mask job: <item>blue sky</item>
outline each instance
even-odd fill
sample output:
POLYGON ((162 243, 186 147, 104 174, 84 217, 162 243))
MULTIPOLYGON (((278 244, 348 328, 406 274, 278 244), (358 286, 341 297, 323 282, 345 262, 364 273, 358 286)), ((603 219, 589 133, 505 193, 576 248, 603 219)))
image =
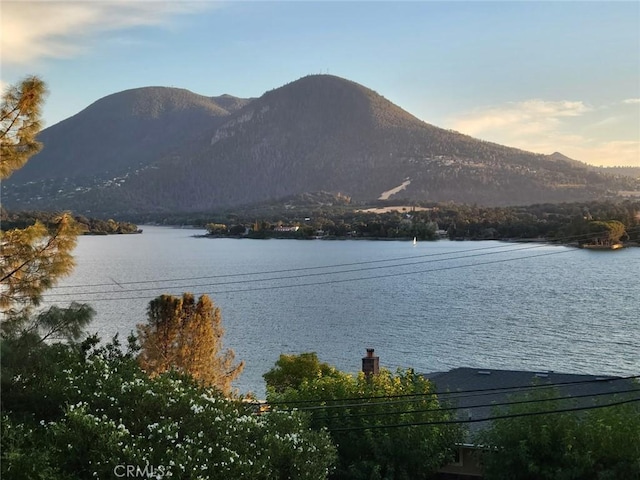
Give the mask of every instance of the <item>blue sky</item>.
POLYGON ((595 165, 640 165, 640 3, 634 1, 612 2, 539 2, 423 1, 401 2, 355 1, 222 2, 208 1, 55 1, 3 0, 0 6, 2 41, 0 78, 4 86, 17 82, 27 74, 40 75, 51 90, 43 113, 48 127, 76 113, 103 96, 131 88, 156 85, 181 87, 209 97, 226 93, 242 97, 256 97, 308 74, 329 73, 353 80, 374 90, 426 122, 487 140, 542 153, 558 152, 595 165))

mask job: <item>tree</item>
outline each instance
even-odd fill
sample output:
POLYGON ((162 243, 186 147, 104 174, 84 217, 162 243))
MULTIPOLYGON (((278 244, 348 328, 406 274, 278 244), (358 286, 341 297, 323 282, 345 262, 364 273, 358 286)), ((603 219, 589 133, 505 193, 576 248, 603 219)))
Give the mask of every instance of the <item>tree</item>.
POLYGON ((336 376, 340 373, 333 367, 326 363, 320 362, 315 352, 308 352, 297 355, 281 354, 274 367, 268 372, 263 375, 267 388, 271 389, 275 393, 283 393, 287 388, 298 389, 304 381, 312 381, 318 378, 328 376, 336 376))
POLYGON ((193 295, 185 292, 181 298, 170 295, 162 295, 151 301, 148 307, 148 323, 137 326, 141 349, 138 359, 142 368, 152 376, 172 370, 177 370, 190 375, 202 385, 216 387, 226 394, 231 392, 231 383, 240 375, 244 367, 243 361, 234 365, 235 353, 229 349, 223 351, 222 340, 224 330, 221 324, 220 308, 215 307, 207 295, 202 295, 196 303, 193 295))
MULTIPOLYGON (((57 282, 59 278, 70 273, 74 265, 71 253, 75 247, 79 228, 71 216, 65 213, 57 217, 50 228, 37 220, 27 227, 0 231, 0 309, 2 313, 0 332, 0 375, 3 411, 12 398, 21 398, 17 403, 25 405, 24 390, 14 381, 48 369, 45 353, 53 352, 56 347, 49 349, 46 340, 63 340, 73 343, 80 339, 94 312, 88 305, 73 303, 67 308, 55 306, 36 314, 32 311, 40 305, 43 293, 57 282)), ((0 109, 0 178, 7 178, 42 147, 34 138, 40 127, 40 109, 46 89, 44 83, 36 77, 29 77, 16 87, 10 87, 4 95, 0 109)), ((42 405, 47 403, 41 400, 36 403, 42 405)))
POLYGON ((0 294, 0 310, 6 314, 5 320, 23 318, 35 307, 39 305, 43 292, 55 284, 59 278, 69 274, 74 266, 72 252, 76 245, 79 228, 71 216, 65 213, 58 217, 54 230, 50 232, 43 224, 37 221, 33 225, 23 229, 13 229, 6 232, 0 231, 1 258, 0 269, 0 283, 2 287, 0 294))
POLYGON ((215 223, 208 223, 205 227, 208 232, 209 235, 223 235, 228 233, 228 229, 226 225, 225 224, 215 223))
POLYGON ((45 83, 39 78, 35 76, 28 76, 19 85, 11 86, 4 92, 0 109, 0 178, 4 180, 10 176, 14 171, 22 167, 29 159, 41 149, 41 145, 35 138, 41 128, 41 110, 47 91, 45 83))
POLYGON ((622 222, 615 220, 608 221, 593 221, 589 222, 589 233, 596 236, 596 240, 613 244, 619 242, 621 237, 623 237, 626 233, 625 226, 622 222))
MULTIPOLYGON (((54 285, 59 278, 70 273, 74 265, 71 253, 75 246, 79 229, 70 214, 61 214, 50 231, 39 221, 28 227, 0 232, 0 310, 3 314, 2 321, 2 335, 21 331, 21 325, 26 322, 33 308, 39 305, 44 291, 54 285)), ((41 125, 40 112, 46 91, 45 83, 37 77, 27 77, 20 85, 9 87, 3 96, 0 108, 0 178, 6 179, 16 170, 23 166, 31 156, 38 152, 41 146, 35 139, 41 125)))
MULTIPOLYGON (((302 374, 292 384, 303 378, 296 388, 291 387, 278 392, 276 386, 268 381, 276 375, 267 376, 267 400, 273 410, 294 410, 309 414, 312 428, 322 431, 328 430, 338 449, 338 466, 331 478, 340 479, 430 479, 437 469, 453 460, 456 442, 462 441, 462 431, 458 426, 437 424, 425 425, 411 425, 418 423, 439 422, 451 419, 451 414, 441 408, 429 382, 411 370, 399 371, 394 374, 382 368, 379 374, 367 377, 362 372, 355 376, 333 369, 330 375, 310 375, 304 372, 304 366, 312 363, 313 353, 303 358, 287 358, 286 366, 295 365, 302 374), (390 428, 389 425, 405 425, 390 428)), ((272 372, 282 373, 282 366, 277 366, 272 372)))
MULTIPOLYGON (((631 402, 609 407, 594 408, 585 412, 562 412, 551 414, 530 414, 570 408, 575 404, 569 400, 557 400, 559 393, 551 388, 545 391, 518 397, 513 400, 529 400, 533 403, 520 403, 496 414, 511 414, 520 416, 493 421, 489 429, 480 433, 476 442, 490 447, 483 454, 484 475, 487 480, 606 480, 640 478, 640 404, 631 402)), ((637 398, 637 392, 624 397, 608 397, 603 403, 614 403, 620 399, 637 398)))

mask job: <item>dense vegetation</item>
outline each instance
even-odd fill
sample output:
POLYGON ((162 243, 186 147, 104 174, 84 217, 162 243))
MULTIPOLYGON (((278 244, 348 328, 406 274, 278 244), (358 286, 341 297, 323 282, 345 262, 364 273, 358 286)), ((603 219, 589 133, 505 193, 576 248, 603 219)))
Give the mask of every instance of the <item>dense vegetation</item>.
POLYGON ((452 419, 452 412, 442 409, 430 382, 410 370, 392 373, 384 369, 368 376, 361 372, 357 375, 347 374, 319 361, 313 352, 297 356, 283 355, 272 370, 264 376, 267 383, 267 399, 273 411, 299 411, 309 415, 311 428, 317 431, 327 430, 337 447, 338 463, 332 479, 384 479, 413 480, 433 478, 437 469, 453 460, 456 442, 462 442, 464 431, 457 425, 423 424, 430 422, 442 422, 452 419), (391 424, 414 424, 410 427, 385 428, 391 424))
POLYGON ((517 416, 494 421, 489 429, 481 433, 476 440, 478 444, 492 446, 483 451, 484 476, 488 480, 616 480, 640 478, 640 406, 639 402, 640 384, 634 394, 620 395, 614 399, 610 398, 602 403, 621 403, 613 407, 600 408, 579 412, 569 410, 576 407, 576 401, 560 400, 559 393, 551 389, 523 396, 514 397, 511 401, 524 402, 502 409, 495 409, 494 414, 517 416), (564 409, 569 411, 541 415, 537 413, 564 409))
MULTIPOLYGON (((112 219, 104 220, 96 218, 89 218, 82 215, 74 215, 73 219, 79 229, 79 234, 92 235, 120 234, 139 233, 140 231, 136 225, 130 222, 116 221, 112 219)), ((30 211, 10 212, 2 208, 0 212, 0 220, 2 230, 18 229, 23 229, 38 222, 42 224, 51 230, 55 224, 59 215, 58 213, 38 211, 30 211)))
MULTIPOLYGON (((298 196, 283 203, 264 204, 213 213, 138 215, 130 217, 134 222, 173 225, 190 225, 207 229, 212 236, 222 236, 260 238, 311 238, 320 236, 326 238, 404 238, 437 239, 436 229, 445 233, 448 239, 543 239, 565 243, 585 242, 604 229, 594 228, 596 222, 620 222, 625 230, 618 236, 628 244, 640 243, 640 200, 598 201, 554 204, 548 203, 517 207, 484 207, 476 205, 423 203, 403 204, 380 202, 373 204, 356 204, 347 197, 324 194, 298 196), (280 226, 298 226, 296 231, 286 232, 275 230, 280 226), (386 208, 391 210, 385 213, 368 212, 369 208, 386 208)), ((139 231, 135 223, 92 218, 76 215, 74 219, 84 234, 134 233, 139 231)), ((8 212, 2 209, 2 229, 24 228, 37 220, 51 228, 55 223, 56 215, 49 212, 8 212)))
MULTIPOLYGON (((630 244, 640 242, 640 200, 626 200, 617 202, 592 202, 561 204, 541 204, 522 207, 483 207, 475 205, 441 204, 406 205, 385 213, 369 213, 361 206, 346 204, 303 205, 289 204, 284 207, 269 206, 212 215, 166 217, 166 221, 170 222, 182 219, 209 229, 210 235, 247 236, 255 237, 308 238, 318 236, 329 238, 407 238, 432 239, 436 237, 436 229, 450 239, 543 239, 564 243, 586 243, 614 227, 614 222, 619 222, 615 229, 622 227, 623 231, 618 231, 618 238, 630 244), (280 232, 274 229, 280 225, 300 227, 296 232, 280 232)), ((390 207, 390 204, 378 203, 376 207, 390 207)))
POLYGON ((2 339, 2 446, 1 477, 19 480, 62 480, 118 477, 131 467, 148 470, 144 478, 215 479, 226 480, 234 478, 319 480, 327 477, 335 458, 335 449, 326 433, 309 429, 306 416, 293 412, 275 412, 257 416, 252 404, 224 396, 217 390, 201 386, 188 376, 172 371, 151 378, 139 367, 134 350, 123 351, 116 342, 98 348, 98 339, 90 338, 80 343, 64 344, 28 343, 26 337, 2 339))

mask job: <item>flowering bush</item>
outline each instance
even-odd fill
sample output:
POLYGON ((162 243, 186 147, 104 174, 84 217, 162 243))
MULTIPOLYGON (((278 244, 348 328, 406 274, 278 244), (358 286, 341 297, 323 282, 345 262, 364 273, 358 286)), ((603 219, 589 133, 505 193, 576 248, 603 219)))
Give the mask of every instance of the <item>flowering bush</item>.
POLYGON ((115 478, 129 476, 149 478, 208 479, 256 478, 261 479, 320 479, 328 476, 335 458, 335 448, 326 432, 309 430, 305 417, 295 412, 256 414, 251 404, 235 399, 224 398, 217 390, 204 388, 188 377, 172 372, 149 378, 137 365, 132 355, 120 354, 113 348, 82 348, 57 346, 42 347, 56 350, 57 365, 46 368, 47 378, 40 378, 38 368, 22 372, 11 379, 7 402, 3 403, 2 442, 2 477, 16 479, 54 479, 115 478), (35 405, 41 399, 49 408, 28 411, 20 405, 35 405), (15 399, 29 397, 29 402, 16 404, 15 399))

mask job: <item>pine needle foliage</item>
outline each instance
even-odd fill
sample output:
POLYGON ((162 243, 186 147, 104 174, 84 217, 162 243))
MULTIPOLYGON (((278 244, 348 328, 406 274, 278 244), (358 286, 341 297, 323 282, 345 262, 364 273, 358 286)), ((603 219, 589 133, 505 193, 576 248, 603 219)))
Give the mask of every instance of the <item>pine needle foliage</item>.
POLYGON ((8 317, 14 317, 25 314, 40 304, 43 292, 55 284, 59 278, 70 273, 74 266, 72 252, 77 243, 78 226, 71 216, 66 213, 59 216, 51 233, 40 221, 24 229, 13 229, 6 232, 0 232, 0 244, 1 248, 0 259, 0 310, 8 317))
POLYGON ((0 179, 6 179, 16 170, 22 167, 28 160, 32 156, 39 152, 42 146, 35 138, 41 129, 41 110, 47 91, 44 81, 35 76, 29 76, 18 85, 11 86, 4 92, 0 109, 0 179))
MULTIPOLYGON (((0 292, 1 332, 3 338, 24 334, 42 334, 41 341, 51 336, 60 334, 71 339, 79 338, 82 328, 87 325, 93 312, 89 307, 78 305, 65 309, 51 309, 45 314, 33 317, 33 309, 40 305, 44 291, 56 284, 58 279, 70 273, 74 266, 72 252, 75 247, 80 229, 78 224, 68 212, 52 218, 47 226, 38 220, 24 228, 11 228, 6 231, 0 230, 0 292)), ((39 77, 29 76, 17 85, 11 86, 4 92, 0 106, 0 179, 6 179, 16 170, 22 167, 42 146, 35 138, 41 127, 41 108, 47 91, 45 83, 39 77)))
POLYGON ((213 303, 207 295, 203 295, 196 301, 192 293, 184 293, 181 298, 170 295, 162 295, 151 301, 148 307, 148 324, 139 324, 137 328, 141 349, 138 359, 141 367, 152 377, 171 370, 175 370, 191 375, 200 385, 215 387, 225 394, 231 394, 231 384, 240 374, 244 367, 243 361, 234 365, 235 355, 232 349, 223 349, 222 340, 224 332, 220 310, 213 303))

